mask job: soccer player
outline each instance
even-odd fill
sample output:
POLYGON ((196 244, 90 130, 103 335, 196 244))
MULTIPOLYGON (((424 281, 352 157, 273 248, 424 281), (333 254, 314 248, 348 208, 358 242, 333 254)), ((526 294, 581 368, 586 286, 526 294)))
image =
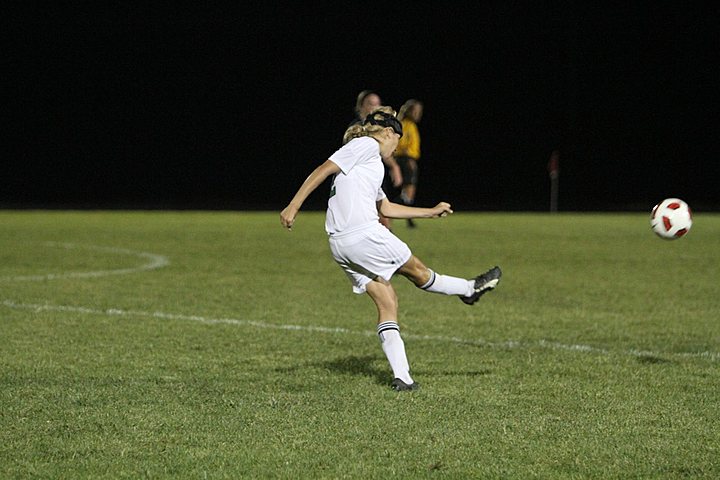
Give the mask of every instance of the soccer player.
MULTIPOLYGON (((400 200, 403 205, 413 205, 415 201, 418 179, 418 162, 420 158, 420 150, 421 140, 419 130, 417 124, 421 121, 423 113, 423 103, 414 99, 410 99, 403 104, 398 113, 398 118, 401 122, 404 134, 399 143, 394 155, 401 169, 402 175, 402 189, 400 195, 400 200)), ((412 219, 407 219, 407 223, 409 227, 414 228, 415 224, 412 219)))
MULTIPOLYGON (((355 110, 355 117, 347 127, 363 123, 368 115, 382 106, 382 102, 378 93, 372 90, 363 90, 357 95, 355 110)), ((382 158, 385 168, 385 173, 382 187, 387 194, 395 188, 401 188, 403 175, 400 167, 393 154, 382 158)), ((391 230, 392 228, 392 223, 390 219, 381 214, 378 219, 384 226, 391 230)), ((350 140, 345 137, 343 137, 343 144, 350 140)))
POLYGON ((363 90, 357 96, 355 108, 355 117, 347 127, 358 124, 362 124, 367 116, 369 114, 379 108, 382 104, 381 100, 377 92, 370 90, 363 90))
POLYGON ((418 386, 411 376, 410 369, 398 324, 398 299, 390 281, 395 273, 403 275, 420 288, 428 292, 458 296, 465 304, 473 305, 483 295, 497 286, 502 272, 497 266, 473 279, 464 279, 436 273, 411 253, 409 247, 378 221, 378 213, 398 219, 443 217, 454 212, 449 203, 441 202, 431 208, 412 207, 390 202, 381 188, 384 171, 381 158, 392 154, 402 135, 402 127, 391 107, 382 107, 367 116, 363 123, 350 126, 345 135, 346 143, 308 176, 286 208, 280 214, 281 224, 291 230, 302 204, 311 193, 329 177, 333 176, 325 224, 333 257, 349 278, 355 294, 367 293, 376 305, 378 313, 377 334, 394 375, 391 387, 396 391, 415 390, 418 386))

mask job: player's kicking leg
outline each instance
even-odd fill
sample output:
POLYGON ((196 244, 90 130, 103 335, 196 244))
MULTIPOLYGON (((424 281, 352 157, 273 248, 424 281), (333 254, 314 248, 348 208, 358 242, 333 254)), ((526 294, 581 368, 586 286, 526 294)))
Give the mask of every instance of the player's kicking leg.
POLYGON ((470 280, 438 274, 427 267, 416 257, 412 256, 397 272, 409 279, 418 287, 429 292, 451 295, 457 295, 464 303, 471 305, 477 302, 482 295, 496 288, 502 275, 501 269, 497 266, 470 280))

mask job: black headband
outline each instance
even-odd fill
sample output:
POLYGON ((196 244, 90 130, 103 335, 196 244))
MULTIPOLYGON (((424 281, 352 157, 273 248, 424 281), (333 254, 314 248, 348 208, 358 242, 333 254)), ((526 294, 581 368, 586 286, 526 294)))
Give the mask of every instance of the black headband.
POLYGON ((375 111, 367 116, 364 122, 364 125, 378 125, 384 127, 389 127, 393 129, 395 133, 396 133, 402 137, 403 134, 402 125, 393 115, 380 111, 375 111))

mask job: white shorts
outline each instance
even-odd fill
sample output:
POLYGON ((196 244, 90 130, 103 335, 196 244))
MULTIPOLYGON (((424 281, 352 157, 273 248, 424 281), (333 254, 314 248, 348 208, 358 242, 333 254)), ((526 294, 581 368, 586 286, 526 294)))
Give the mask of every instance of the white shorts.
POLYGON ((379 277, 389 281, 397 270, 411 258, 412 254, 409 247, 380 223, 377 223, 359 231, 337 237, 332 235, 329 240, 331 251, 335 260, 346 273, 352 284, 353 292, 360 295, 365 292, 368 283, 379 277))

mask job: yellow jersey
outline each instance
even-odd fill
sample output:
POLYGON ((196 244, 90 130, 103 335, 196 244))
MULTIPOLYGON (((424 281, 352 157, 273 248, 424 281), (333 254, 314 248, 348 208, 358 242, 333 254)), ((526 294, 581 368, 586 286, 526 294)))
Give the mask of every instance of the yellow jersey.
POLYGON ((421 154, 420 145, 420 136, 417 124, 408 118, 404 118, 402 122, 403 135, 400 139, 395 152, 395 157, 409 157, 418 160, 421 154))

